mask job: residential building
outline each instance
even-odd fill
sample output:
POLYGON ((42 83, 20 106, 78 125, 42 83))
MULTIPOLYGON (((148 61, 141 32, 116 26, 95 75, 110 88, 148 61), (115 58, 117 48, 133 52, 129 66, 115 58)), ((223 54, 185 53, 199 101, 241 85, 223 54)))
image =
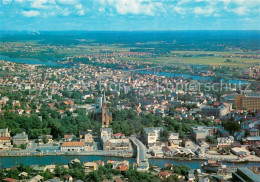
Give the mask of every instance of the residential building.
POLYGON ((0 150, 6 150, 10 148, 11 146, 11 137, 0 137, 0 150))
POLYGON ((206 106, 205 106, 201 108, 201 112, 203 116, 214 116, 218 118, 224 117, 225 116, 231 112, 232 108, 232 104, 225 103, 219 104, 221 103, 217 104, 219 103, 215 104, 214 103, 214 107, 206 106))
POLYGON ((244 145, 260 145, 260 136, 256 136, 258 137, 251 137, 243 138, 242 141, 244 145))
POLYGON ((8 128, 4 128, 6 129, 0 129, 0 137, 10 137, 10 130, 9 132, 8 128))
POLYGON ((221 148, 231 147, 231 145, 234 141, 234 137, 232 136, 228 136, 230 137, 223 137, 217 138, 218 146, 216 146, 220 149, 221 148))
POLYGON ((86 171, 87 173, 98 169, 99 166, 98 163, 94 162, 84 162, 83 165, 85 169, 85 173, 86 171))
POLYGON ((233 172, 232 175, 232 179, 233 181, 250 182, 259 182, 260 176, 260 175, 255 173, 255 171, 250 169, 246 167, 238 167, 236 172, 233 172))
POLYGON ((38 143, 40 144, 44 144, 44 138, 46 138, 47 143, 53 143, 53 136, 51 135, 42 135, 44 136, 39 136, 38 139, 38 143))
POLYGON ((179 133, 175 133, 171 132, 169 133, 168 142, 169 146, 174 147, 178 147, 179 145, 179 133))
POLYGON ((147 146, 150 147, 156 144, 156 143, 160 138, 160 132, 162 132, 164 130, 163 127, 148 127, 150 128, 146 128, 142 129, 145 131, 143 131, 144 139, 146 141, 144 141, 147 146))
POLYGON ((108 139, 110 140, 106 140, 103 144, 103 150, 127 150, 125 151, 129 150, 130 146, 130 142, 129 139, 108 139))
POLYGON ((23 144, 27 144, 28 142, 28 136, 24 131, 23 133, 17 134, 14 136, 13 136, 12 140, 13 138, 13 144, 19 147, 19 146, 23 144))
POLYGON ((241 109, 254 110, 260 110, 260 96, 252 96, 240 95, 236 95, 235 98, 235 104, 237 109, 241 109))
POLYGON ((191 137, 196 141, 205 141, 207 136, 209 135, 209 131, 207 127, 205 126, 193 126, 195 127, 191 127, 190 134, 191 132, 191 137))
POLYGON ((249 135, 253 137, 255 137, 259 136, 259 129, 256 129, 254 128, 249 130, 249 135))
POLYGON ((70 142, 76 139, 76 136, 72 134, 68 134, 70 135, 64 135, 63 141, 68 142, 70 142))
POLYGON ((94 142, 92 132, 92 130, 88 130, 87 132, 81 132, 80 135, 80 140, 86 143, 93 143, 94 142))
POLYGON ((83 142, 65 142, 63 143, 62 143, 61 147, 61 151, 64 152, 69 152, 73 151, 78 152, 86 151, 86 144, 83 142))
POLYGON ((251 130, 249 129, 256 128, 259 124, 260 126, 260 120, 254 119, 248 119, 250 120, 243 121, 241 124, 241 128, 247 130, 251 130))
POLYGON ((125 160, 123 161, 115 161, 113 164, 113 169, 120 171, 127 171, 129 168, 129 161, 125 160))
POLYGON ((227 137, 231 134, 229 132, 224 129, 220 129, 219 132, 221 137, 227 137))
POLYGON ((205 141, 207 135, 208 136, 212 136, 216 135, 218 131, 219 131, 224 128, 221 126, 212 127, 202 126, 193 126, 195 127, 191 127, 190 131, 192 139, 193 139, 198 142, 205 141))

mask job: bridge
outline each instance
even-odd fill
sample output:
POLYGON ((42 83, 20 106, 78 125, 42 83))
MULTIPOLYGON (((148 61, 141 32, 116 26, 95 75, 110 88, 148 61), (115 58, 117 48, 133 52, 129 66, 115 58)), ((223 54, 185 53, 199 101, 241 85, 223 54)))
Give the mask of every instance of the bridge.
POLYGON ((141 141, 134 137, 135 138, 131 138, 131 140, 137 148, 137 162, 138 166, 137 170, 141 171, 145 171, 149 169, 149 165, 148 160, 146 156, 146 148, 145 146, 141 141))
POLYGON ((169 66, 169 67, 172 66, 182 65, 188 68, 191 73, 194 74, 194 72, 190 66, 190 65, 185 62, 181 57, 176 57, 172 58, 170 57, 169 59, 162 64, 161 64, 157 66, 150 67, 144 68, 135 69, 131 70, 126 70, 123 72, 127 73, 131 73, 131 74, 135 72, 141 71, 145 71, 152 70, 154 73, 155 74, 157 69, 158 70, 161 69, 161 68, 169 66), (170 60, 175 60, 179 62, 179 64, 177 63, 170 63, 169 64, 170 60))

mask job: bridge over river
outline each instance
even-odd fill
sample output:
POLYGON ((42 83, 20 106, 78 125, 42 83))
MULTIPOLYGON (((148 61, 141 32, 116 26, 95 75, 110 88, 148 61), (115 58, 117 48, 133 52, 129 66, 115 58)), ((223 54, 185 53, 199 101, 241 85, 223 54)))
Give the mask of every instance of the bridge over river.
POLYGON ((131 140, 137 148, 137 162, 138 166, 137 170, 141 171, 145 171, 149 169, 149 165, 147 156, 146 155, 146 148, 144 144, 139 140, 137 138, 133 137, 132 139, 131 137, 131 140))

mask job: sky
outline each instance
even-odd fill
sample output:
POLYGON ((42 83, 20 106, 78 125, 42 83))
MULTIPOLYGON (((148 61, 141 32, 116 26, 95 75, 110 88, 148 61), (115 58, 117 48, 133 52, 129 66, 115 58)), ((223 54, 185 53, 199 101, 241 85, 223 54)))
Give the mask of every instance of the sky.
POLYGON ((0 30, 18 30, 41 31, 56 31, 77 30, 100 31, 104 30, 113 31, 158 30, 260 30, 260 0, 0 0, 0 30))

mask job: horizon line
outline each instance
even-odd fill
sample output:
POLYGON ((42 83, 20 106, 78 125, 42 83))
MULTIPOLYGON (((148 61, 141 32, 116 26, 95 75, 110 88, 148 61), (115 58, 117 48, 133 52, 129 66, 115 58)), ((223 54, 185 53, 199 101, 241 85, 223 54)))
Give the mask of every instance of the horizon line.
POLYGON ((260 29, 249 29, 245 30, 237 29, 219 29, 214 30, 206 29, 202 29, 196 30, 198 29, 190 30, 182 29, 184 30, 0 30, 0 32, 11 32, 9 31, 18 32, 24 32, 22 31, 31 32, 61 32, 78 31, 96 32, 103 32, 101 31, 110 32, 142 32, 146 31, 155 32, 161 32, 166 31, 170 32, 177 31, 260 31, 260 29))

